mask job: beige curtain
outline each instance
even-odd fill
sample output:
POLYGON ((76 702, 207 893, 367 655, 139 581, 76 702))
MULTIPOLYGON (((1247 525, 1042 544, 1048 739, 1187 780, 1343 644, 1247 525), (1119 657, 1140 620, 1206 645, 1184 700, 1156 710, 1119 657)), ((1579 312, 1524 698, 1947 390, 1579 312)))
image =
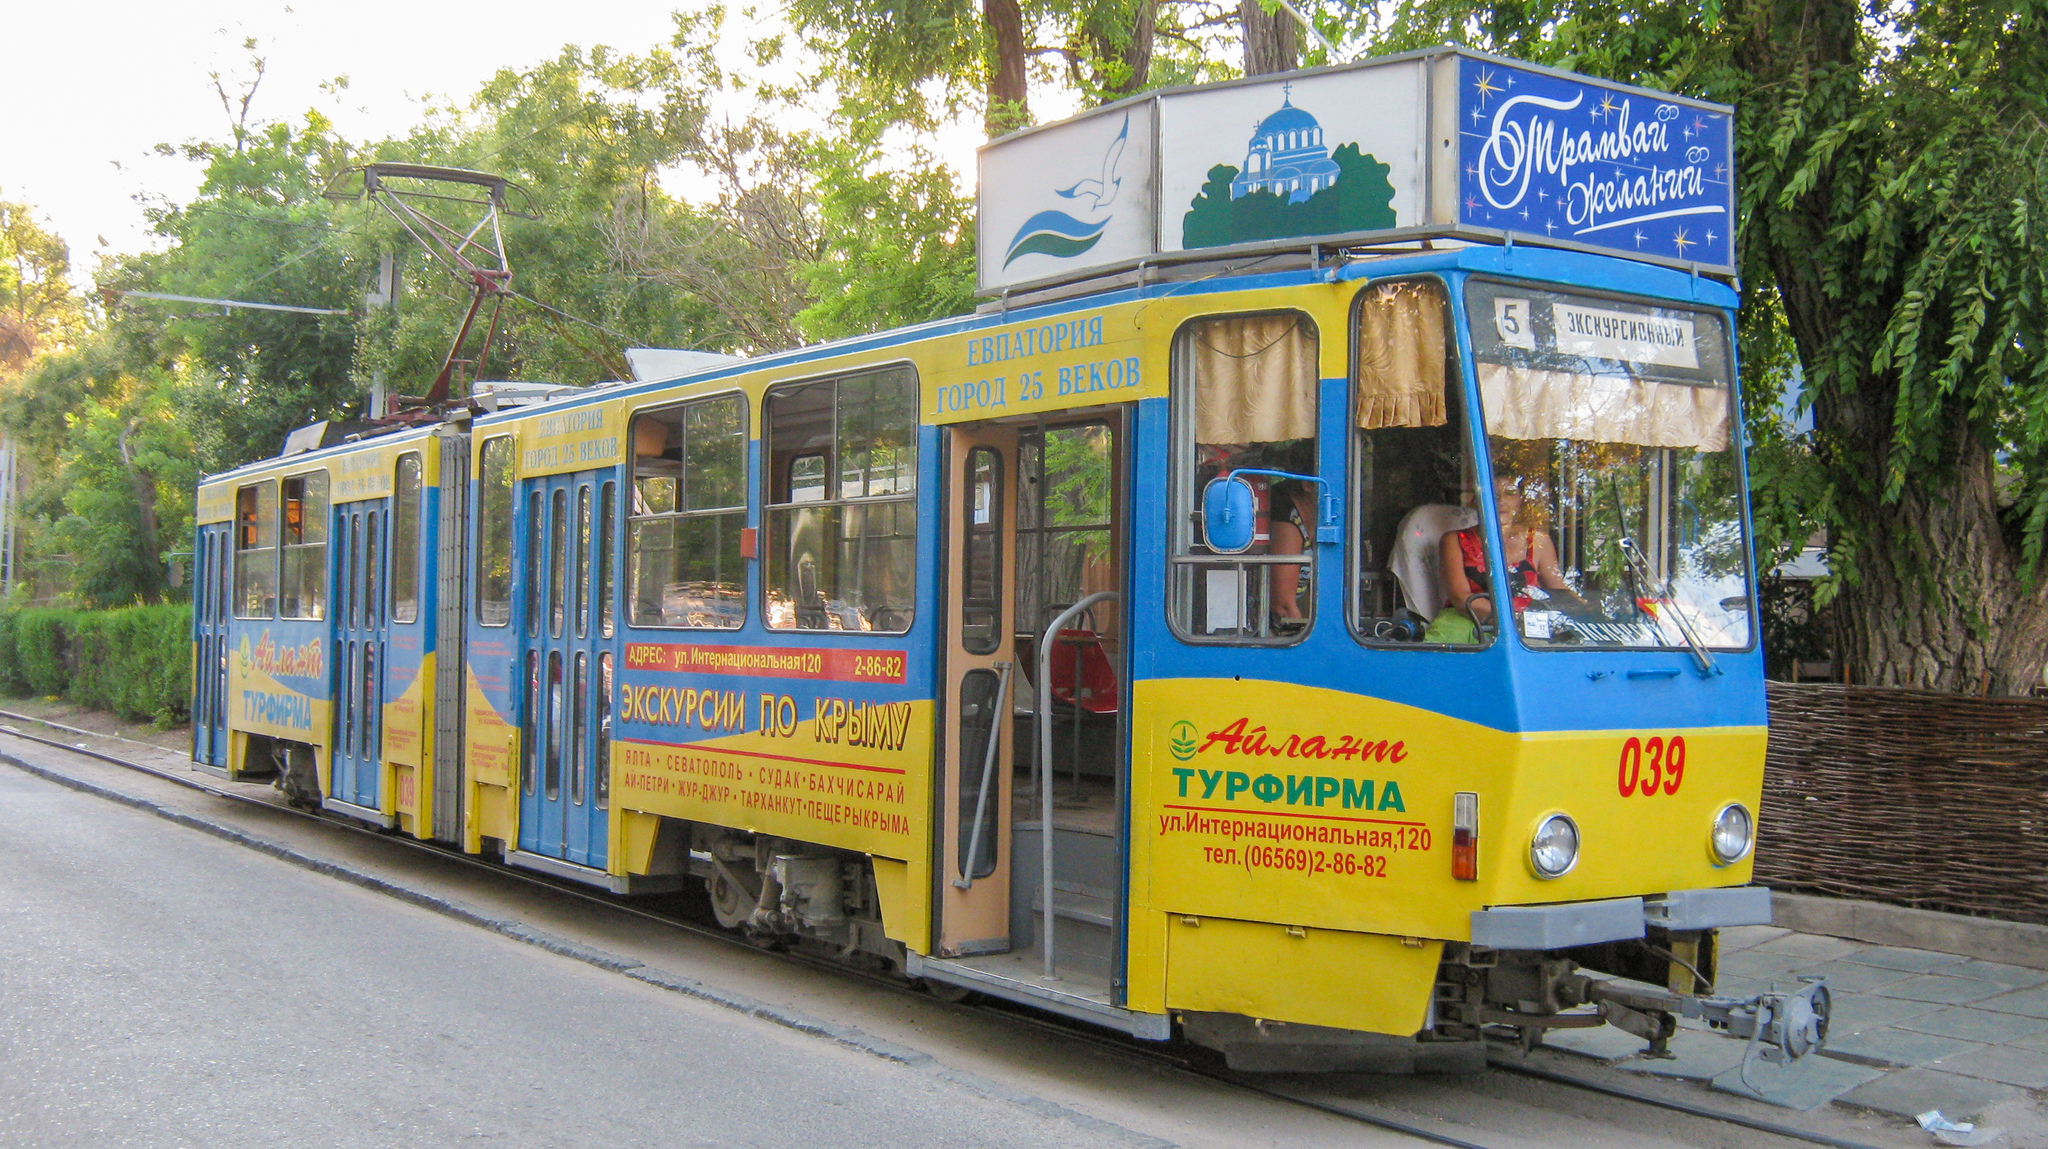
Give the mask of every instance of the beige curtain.
POLYGON ((1195 330, 1196 442, 1208 444, 1247 444, 1312 438, 1316 435, 1317 339, 1295 315, 1263 315, 1204 322, 1195 330))
POLYGON ((1378 287, 1365 299, 1360 314, 1357 395, 1357 425, 1362 429, 1442 426, 1446 421, 1446 353, 1445 306, 1437 288, 1424 283, 1396 283, 1378 287))
POLYGON ((1489 433, 1513 439, 1571 439, 1655 447, 1688 448, 1718 452, 1729 447, 1729 393, 1727 388, 1664 383, 1621 374, 1587 374, 1541 370, 1497 364, 1480 364, 1479 383, 1489 433))

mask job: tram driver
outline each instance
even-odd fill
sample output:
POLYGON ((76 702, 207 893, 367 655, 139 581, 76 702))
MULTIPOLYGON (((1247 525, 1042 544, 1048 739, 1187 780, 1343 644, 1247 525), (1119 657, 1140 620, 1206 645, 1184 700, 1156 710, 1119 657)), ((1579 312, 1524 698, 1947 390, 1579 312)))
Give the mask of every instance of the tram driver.
MULTIPOLYGON (((1507 592, 1513 612, 1518 615, 1538 599, 1562 599, 1554 605, 1564 609, 1589 609, 1564 578, 1550 533, 1527 524, 1519 481, 1513 475, 1501 474, 1495 476, 1494 490, 1504 563, 1509 575, 1507 592)), ((1489 623, 1494 613, 1483 528, 1476 525, 1444 534, 1441 540, 1441 569, 1448 606, 1432 624, 1429 641, 1472 642, 1475 636, 1463 632, 1489 623)))

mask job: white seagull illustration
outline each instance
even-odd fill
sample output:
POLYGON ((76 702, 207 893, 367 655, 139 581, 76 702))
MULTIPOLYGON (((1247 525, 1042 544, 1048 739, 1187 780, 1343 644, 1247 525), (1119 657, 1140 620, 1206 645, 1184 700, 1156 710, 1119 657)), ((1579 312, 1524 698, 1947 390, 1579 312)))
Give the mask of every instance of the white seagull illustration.
POLYGON ((1114 203, 1120 188, 1120 181, 1115 172, 1128 140, 1128 114, 1121 130, 1105 152, 1100 179, 1083 180, 1066 189, 1058 190, 1056 194, 1071 200, 1089 196, 1094 202, 1090 212, 1098 212, 1114 203))

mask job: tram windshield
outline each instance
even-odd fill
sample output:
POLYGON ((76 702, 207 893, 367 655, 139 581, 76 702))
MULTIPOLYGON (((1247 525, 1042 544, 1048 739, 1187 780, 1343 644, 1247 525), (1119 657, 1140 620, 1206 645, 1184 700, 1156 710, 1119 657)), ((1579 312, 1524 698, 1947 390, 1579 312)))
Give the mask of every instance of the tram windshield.
POLYGON ((1749 551, 1745 540, 1739 460, 1734 445, 1729 333, 1723 314, 1475 279, 1465 287, 1473 351, 1493 468, 1501 547, 1511 586, 1493 597, 1508 609, 1526 644, 1535 648, 1746 648, 1751 642, 1749 551))

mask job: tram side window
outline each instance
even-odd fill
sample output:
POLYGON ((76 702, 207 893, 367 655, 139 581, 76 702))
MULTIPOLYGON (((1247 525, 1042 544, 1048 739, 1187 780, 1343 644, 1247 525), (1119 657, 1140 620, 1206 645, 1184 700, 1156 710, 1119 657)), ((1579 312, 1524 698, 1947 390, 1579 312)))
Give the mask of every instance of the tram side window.
POLYGON ((1263 644, 1298 642, 1312 619, 1315 535, 1319 499, 1316 485, 1298 480, 1251 476, 1257 505, 1253 545, 1242 554, 1216 554, 1202 544, 1197 519, 1203 488, 1211 479, 1249 468, 1315 475, 1319 336, 1309 319, 1296 313, 1267 313, 1200 320, 1182 327, 1175 344, 1173 389, 1176 419, 1170 613, 1176 629, 1187 641, 1263 644))
POLYGON ((277 487, 274 482, 266 481, 239 488, 236 498, 236 538, 234 562, 235 616, 241 619, 268 619, 274 617, 276 608, 278 524, 277 487))
POLYGON ((513 442, 509 435, 488 439, 482 446, 479 474, 479 493, 477 580, 477 614, 480 625, 498 627, 509 625, 512 604, 513 442))
POLYGON ((329 523, 328 477, 324 470, 286 478, 282 483, 282 558, 279 591, 279 614, 286 619, 323 619, 327 580, 326 554, 329 523))
POLYGON ((391 530, 391 618, 395 623, 413 623, 418 619, 418 592, 422 490, 421 458, 416 452, 400 456, 396 468, 391 530))
POLYGON ((1353 411, 1353 558, 1352 615, 1357 634, 1367 643, 1476 646, 1486 638, 1469 616, 1449 607, 1442 568, 1443 539, 1453 533, 1477 579, 1488 569, 1485 532, 1461 533, 1477 523, 1473 458, 1444 289, 1435 279, 1374 283, 1360 294, 1354 321, 1353 411))
POLYGON ((910 367, 897 368, 782 388, 766 400, 766 618, 771 628, 901 633, 910 627, 914 608, 917 459, 917 381, 910 367))
POLYGON ((639 415, 633 423, 634 479, 629 537, 630 621, 633 626, 735 629, 745 622, 745 568, 740 541, 746 521, 747 414, 745 397, 734 393, 639 415))

